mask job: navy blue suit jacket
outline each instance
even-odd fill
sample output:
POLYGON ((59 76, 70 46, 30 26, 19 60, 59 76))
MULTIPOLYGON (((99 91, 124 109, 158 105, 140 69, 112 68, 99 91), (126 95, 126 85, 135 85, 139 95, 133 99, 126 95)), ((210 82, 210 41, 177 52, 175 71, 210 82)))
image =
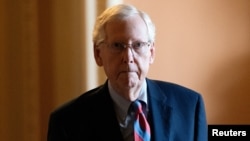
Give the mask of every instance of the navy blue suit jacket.
MULTIPOLYGON (((207 127, 205 109, 201 95, 189 89, 175 84, 156 80, 146 79, 147 83, 149 114, 149 121, 152 132, 152 141, 207 141, 207 127)), ((118 122, 116 116, 111 97, 110 98, 107 82, 104 85, 89 91, 77 98, 71 101, 53 112, 50 117, 48 132, 48 141, 119 141, 123 141, 118 122)))

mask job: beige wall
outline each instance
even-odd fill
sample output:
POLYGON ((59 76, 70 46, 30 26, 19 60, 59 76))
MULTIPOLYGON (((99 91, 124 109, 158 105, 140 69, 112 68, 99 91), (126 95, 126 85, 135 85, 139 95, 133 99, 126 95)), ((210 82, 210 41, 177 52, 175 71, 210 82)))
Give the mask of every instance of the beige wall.
POLYGON ((99 13, 108 5, 119 2, 120 0, 113 1, 103 0, 69 0, 19 0, 15 1, 5 0, 0 0, 0 138, 4 141, 45 141, 47 133, 49 115, 53 110, 67 101, 81 94, 85 91, 97 85, 106 79, 103 73, 97 68, 94 61, 92 52, 91 35, 93 23, 96 17, 95 13, 99 13))
MULTIPOLYGON (((89 31, 92 27, 91 20, 95 19, 95 13, 99 13, 109 4, 117 3, 122 0, 95 0, 70 1, 66 0, 30 0, 20 1, 0 0, 0 136, 3 141, 42 141, 46 140, 48 117, 51 111, 65 102, 79 95, 83 92, 105 81, 105 77, 100 69, 95 67, 91 52, 91 35, 89 31), (91 5, 97 10, 86 9, 91 5)), ((177 83, 191 88, 201 93, 205 101, 209 123, 244 124, 250 123, 249 99, 250 87, 250 0, 226 0, 188 1, 184 0, 180 2, 168 0, 157 1, 153 0, 142 1, 136 0, 126 0, 125 2, 134 4, 149 13, 157 26, 156 59, 150 70, 149 77, 177 83)))
POLYGON ((151 68, 149 76, 152 78, 165 80, 180 84, 188 87, 200 92, 203 96, 205 101, 208 119, 209 124, 250 124, 250 32, 250 1, 246 0, 209 0, 205 1, 187 0, 180 1, 166 0, 159 1, 149 0, 142 2, 138 0, 125 0, 126 3, 133 4, 150 14, 157 28, 156 49, 156 59, 151 68))

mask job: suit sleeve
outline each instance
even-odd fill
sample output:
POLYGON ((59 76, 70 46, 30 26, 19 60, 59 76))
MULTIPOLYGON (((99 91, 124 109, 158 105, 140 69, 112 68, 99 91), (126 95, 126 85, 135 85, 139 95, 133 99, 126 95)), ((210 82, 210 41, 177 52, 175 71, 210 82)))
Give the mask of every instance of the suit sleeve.
POLYGON ((51 114, 49 121, 48 130, 47 137, 47 141, 67 141, 67 137, 63 127, 62 128, 62 124, 60 124, 60 119, 57 119, 55 115, 53 114, 51 114))
POLYGON ((201 95, 199 95, 196 109, 196 121, 195 119, 196 123, 196 134, 198 134, 194 137, 197 137, 196 141, 206 141, 208 140, 208 136, 207 123, 206 116, 205 107, 203 99, 201 95))

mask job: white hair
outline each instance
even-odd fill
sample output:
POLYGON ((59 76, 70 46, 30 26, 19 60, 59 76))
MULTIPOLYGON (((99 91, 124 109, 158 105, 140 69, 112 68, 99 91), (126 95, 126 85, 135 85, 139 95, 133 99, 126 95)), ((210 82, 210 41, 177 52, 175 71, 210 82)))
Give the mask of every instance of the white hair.
POLYGON ((123 19, 123 18, 137 14, 142 18, 146 25, 148 32, 149 41, 152 42, 154 42, 155 38, 155 27, 150 18, 149 15, 144 12, 139 10, 135 7, 131 5, 123 4, 119 4, 105 10, 99 17, 97 17, 93 32, 93 41, 94 45, 98 45, 100 43, 105 40, 106 35, 105 31, 105 27, 108 22, 114 19, 123 19))

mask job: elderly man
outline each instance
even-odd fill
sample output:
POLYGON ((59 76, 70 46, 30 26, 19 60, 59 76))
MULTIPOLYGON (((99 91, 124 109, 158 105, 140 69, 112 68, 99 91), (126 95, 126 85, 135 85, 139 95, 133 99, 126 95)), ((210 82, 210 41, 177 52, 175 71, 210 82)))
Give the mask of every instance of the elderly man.
POLYGON ((121 4, 109 8, 102 13, 97 19, 93 33, 94 55, 97 65, 103 67, 107 78, 106 82, 102 85, 85 93, 56 110, 51 114, 48 132, 48 141, 207 141, 207 130, 206 117, 204 105, 201 95, 194 91, 179 85, 167 82, 147 78, 150 65, 154 62, 155 52, 154 40, 155 38, 155 28, 149 16, 143 12, 130 5, 121 4))

